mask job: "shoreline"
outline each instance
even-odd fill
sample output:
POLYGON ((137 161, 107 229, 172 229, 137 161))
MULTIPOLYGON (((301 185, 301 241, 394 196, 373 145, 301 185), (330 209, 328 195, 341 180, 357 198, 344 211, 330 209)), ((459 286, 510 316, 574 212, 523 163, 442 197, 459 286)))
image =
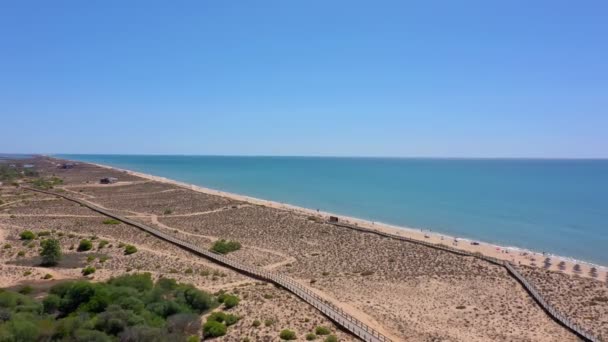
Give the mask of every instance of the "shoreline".
POLYGON ((383 232, 415 239, 421 241, 447 245, 473 253, 478 252, 488 256, 512 262, 516 265, 525 265, 534 267, 543 268, 543 262, 546 257, 551 258, 551 266, 546 269, 558 272, 592 278, 589 274, 590 268, 596 268, 598 272, 598 279, 602 279, 608 275, 608 266, 598 264, 574 258, 536 251, 515 246, 504 246, 480 240, 452 236, 429 230, 400 226, 343 215, 324 211, 316 210, 285 203, 248 196, 200 186, 164 177, 102 164, 72 160, 75 162, 88 164, 125 173, 152 181, 174 185, 197 192, 213 195, 287 211, 309 216, 324 217, 334 216, 339 217, 340 221, 383 232), (558 262, 565 262, 565 271, 558 268, 558 262), (577 264, 581 266, 581 272, 574 272, 573 268, 577 264), (479 245, 472 245, 473 241, 479 245))

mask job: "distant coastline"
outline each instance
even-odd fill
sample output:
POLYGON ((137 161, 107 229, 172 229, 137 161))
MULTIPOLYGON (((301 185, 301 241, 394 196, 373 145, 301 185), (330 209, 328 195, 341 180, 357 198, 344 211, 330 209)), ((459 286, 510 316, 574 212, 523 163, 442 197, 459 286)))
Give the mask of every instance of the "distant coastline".
POLYGON ((481 240, 454 236, 422 229, 388 224, 376 221, 372 221, 341 214, 312 209, 294 205, 210 188, 147 173, 127 169, 104 164, 70 159, 63 156, 51 156, 55 158, 59 158, 86 163, 109 169, 115 170, 150 180, 177 185, 181 187, 205 193, 234 199, 255 204, 262 205, 295 212, 303 215, 322 216, 326 217, 336 216, 343 221, 374 229, 421 240, 450 245, 456 238, 458 242, 456 247, 467 251, 480 252, 486 255, 523 264, 535 264, 539 266, 542 261, 538 259, 548 257, 553 259, 554 265, 559 261, 563 261, 568 265, 566 273, 572 273, 572 267, 576 264, 584 265, 588 269, 594 266, 603 272, 608 272, 608 266, 586 261, 571 257, 541 252, 515 246, 505 246, 481 240), (472 245, 471 242, 476 242, 480 245, 472 245), (532 257, 537 261, 529 262, 532 257))

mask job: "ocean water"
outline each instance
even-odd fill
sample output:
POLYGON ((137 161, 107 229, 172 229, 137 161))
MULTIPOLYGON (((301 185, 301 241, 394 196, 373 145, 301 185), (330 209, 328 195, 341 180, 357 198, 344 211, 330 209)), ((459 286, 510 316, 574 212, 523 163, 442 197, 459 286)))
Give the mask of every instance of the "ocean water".
POLYGON ((206 187, 399 226, 427 229, 444 234, 556 254, 608 266, 608 160, 452 159, 342 158, 292 157, 174 156, 100 155, 59 155, 63 158, 104 164, 165 177, 206 187))

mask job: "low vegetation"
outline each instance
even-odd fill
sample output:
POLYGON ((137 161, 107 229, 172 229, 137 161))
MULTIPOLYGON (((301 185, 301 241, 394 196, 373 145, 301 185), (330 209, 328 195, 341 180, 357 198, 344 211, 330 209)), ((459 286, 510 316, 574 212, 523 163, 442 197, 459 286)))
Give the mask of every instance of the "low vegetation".
POLYGON ((119 220, 113 219, 107 219, 103 221, 103 224, 110 225, 117 225, 121 223, 119 220))
POLYGON ((332 332, 329 329, 323 326, 317 326, 315 329, 316 336, 317 335, 328 335, 332 332))
MULTIPOLYGON (((46 297, 40 301, 26 295, 32 291, 24 287, 20 293, 0 289, 0 340, 5 341, 181 341, 200 340, 200 315, 215 307, 217 303, 213 296, 197 289, 190 285, 180 284, 171 279, 163 278, 154 283, 149 274, 135 274, 118 277, 103 283, 93 283, 86 281, 65 282, 53 286, 46 297)), ((223 330, 225 335, 228 320, 225 316, 222 322, 208 321, 202 329, 207 336, 221 336, 223 330)))
POLYGON ((36 238, 36 236, 32 231, 26 230, 27 231, 23 231, 20 235, 20 239, 23 240, 32 240, 36 238))
POLYGON ((126 245, 124 249, 124 254, 127 255, 133 254, 137 252, 137 248, 135 246, 131 245, 126 245))
POLYGON ((239 242, 235 241, 228 241, 224 239, 220 239, 215 242, 212 246, 210 250, 216 253, 221 254, 227 254, 234 251, 238 250, 241 248, 241 244, 239 242))
POLYGON ((81 272, 84 275, 82 276, 87 276, 96 272, 96 271, 95 267, 90 266, 86 266, 88 267, 83 268, 81 272))
POLYGON ((81 240, 77 249, 78 252, 88 251, 92 249, 93 245, 91 241, 87 239, 82 239, 84 240, 81 240))
POLYGON ((240 301, 239 297, 235 295, 227 294, 223 293, 218 296, 218 300, 219 302, 224 304, 225 308, 228 309, 232 308, 238 305, 240 301))
POLYGON ((214 312, 208 316, 206 321, 203 327, 203 336, 212 338, 221 336, 225 335, 227 331, 227 327, 237 323, 240 318, 232 314, 227 314, 223 312, 214 312))
POLYGON ((294 331, 287 329, 285 329, 280 332, 279 337, 283 340, 296 340, 297 338, 296 334, 294 331))
POLYGON ((58 240, 52 239, 42 240, 41 244, 42 250, 41 248, 40 255, 42 258, 42 266, 54 266, 61 260, 62 254, 60 244, 58 240))
POLYGON ((34 187, 41 189, 52 189, 55 187, 54 186, 63 184, 63 180, 57 177, 52 176, 54 177, 43 177, 37 178, 33 180, 31 182, 34 187))

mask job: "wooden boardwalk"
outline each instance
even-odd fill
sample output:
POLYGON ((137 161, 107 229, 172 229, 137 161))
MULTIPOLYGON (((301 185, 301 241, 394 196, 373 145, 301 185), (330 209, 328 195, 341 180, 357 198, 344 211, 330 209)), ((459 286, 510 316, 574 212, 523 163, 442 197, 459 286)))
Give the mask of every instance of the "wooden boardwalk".
POLYGON ((600 342, 600 340, 584 329, 573 322, 568 318, 550 305, 539 292, 510 262, 495 258, 486 256, 480 253, 473 253, 444 245, 432 243, 411 238, 388 233, 363 227, 347 224, 335 222, 326 222, 326 223, 363 232, 417 244, 463 256, 475 257, 505 268, 511 276, 517 280, 546 313, 558 323, 564 326, 583 340, 593 342, 600 342))
POLYGON ((43 193, 60 197, 70 201, 75 202, 99 213, 143 230, 157 237, 210 260, 239 272, 255 278, 273 283, 291 292, 318 310, 344 329, 364 341, 373 342, 391 342, 391 340, 350 315, 338 307, 326 301, 304 286, 290 278, 283 275, 265 270, 259 267, 252 266, 233 260, 172 236, 149 226, 116 214, 86 201, 59 193, 26 187, 21 187, 27 190, 43 193))

